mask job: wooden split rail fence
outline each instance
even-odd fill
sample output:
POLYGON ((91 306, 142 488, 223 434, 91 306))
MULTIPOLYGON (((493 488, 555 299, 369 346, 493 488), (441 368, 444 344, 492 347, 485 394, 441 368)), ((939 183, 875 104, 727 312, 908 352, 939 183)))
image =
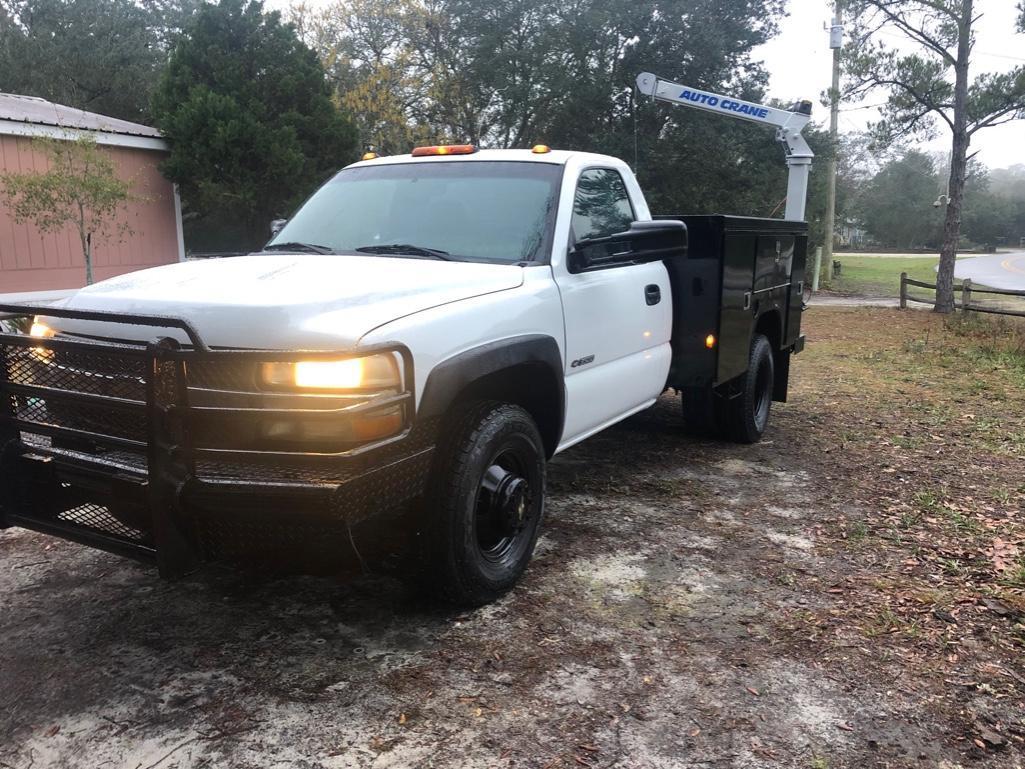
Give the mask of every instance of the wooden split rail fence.
MULTIPOLYGON (((964 311, 978 312, 1021 317, 1025 317, 1025 303, 1022 310, 1006 307, 997 307, 990 305, 981 305, 973 301, 974 296, 981 294, 1020 298, 1025 299, 1025 291, 1019 291, 978 287, 973 285, 971 279, 966 279, 959 285, 954 286, 955 291, 960 293, 960 301, 955 301, 955 308, 964 311)), ((936 285, 909 278, 906 272, 902 272, 900 286, 900 309, 906 309, 908 301, 926 304, 934 304, 935 300, 919 298, 909 294, 908 290, 909 286, 929 289, 935 291, 936 285)))

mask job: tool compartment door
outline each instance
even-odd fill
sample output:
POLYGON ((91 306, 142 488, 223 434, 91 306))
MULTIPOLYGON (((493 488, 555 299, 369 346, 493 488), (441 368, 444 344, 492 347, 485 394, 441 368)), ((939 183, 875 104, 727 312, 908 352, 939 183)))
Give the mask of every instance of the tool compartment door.
POLYGON ((800 335, 801 319, 803 308, 803 297, 806 274, 808 240, 807 235, 799 235, 795 241, 794 253, 790 276, 790 289, 784 346, 788 347, 794 344, 800 335))
POLYGON ((732 233, 727 230, 723 243, 722 270, 722 300, 720 312, 720 329, 718 365, 716 384, 726 383, 747 371, 752 327, 752 296, 758 238, 755 234, 746 232, 732 233))
POLYGON ((781 317, 786 315, 788 291, 794 258, 795 240, 794 235, 780 234, 771 234, 758 236, 758 249, 754 282, 753 306, 756 302, 759 309, 756 315, 774 309, 780 312, 781 317))

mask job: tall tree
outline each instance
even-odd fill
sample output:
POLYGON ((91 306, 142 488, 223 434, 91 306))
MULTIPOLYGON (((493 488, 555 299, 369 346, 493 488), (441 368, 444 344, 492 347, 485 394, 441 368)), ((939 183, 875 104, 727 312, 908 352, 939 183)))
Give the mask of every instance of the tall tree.
POLYGON ((934 206, 940 186, 940 176, 932 159, 927 154, 917 151, 910 151, 904 155, 887 163, 865 184, 856 206, 858 216, 864 227, 876 242, 885 246, 903 249, 916 249, 935 245, 941 238, 941 216, 934 206))
POLYGON ((175 47, 152 103, 157 124, 172 143, 172 153, 164 165, 165 174, 181 186, 183 198, 192 212, 240 222, 237 247, 256 247, 266 241, 268 220, 286 214, 333 171, 356 158, 358 147, 356 131, 330 100, 330 90, 316 55, 299 40, 293 27, 282 23, 279 12, 264 13, 262 3, 242 0, 225 0, 200 9, 175 47))
POLYGON ((140 122, 147 118, 148 97, 163 61, 153 18, 144 8, 129 0, 0 0, 0 10, 6 18, 0 28, 0 91, 37 96, 59 103, 119 118, 140 122))
POLYGON ((47 171, 0 174, 0 188, 16 222, 32 222, 43 233, 56 232, 72 226, 80 240, 84 260, 87 285, 93 283, 93 245, 97 239, 119 238, 128 231, 127 225, 116 218, 131 198, 131 183, 118 176, 114 162, 109 154, 100 149, 91 137, 68 140, 48 138, 32 139, 48 156, 49 166, 47 171))
POLYGON ((727 210, 757 214, 769 214, 785 193, 784 157, 768 131, 636 99, 631 92, 637 74, 645 69, 698 86, 725 91, 760 101, 767 77, 751 51, 775 32, 783 0, 494 0, 484 3, 477 0, 340 0, 321 15, 302 19, 306 40, 318 50, 342 101, 362 116, 360 126, 364 142, 382 145, 386 152, 407 152, 414 138, 469 141, 495 147, 526 147, 538 141, 560 147, 609 153, 633 160, 636 152, 641 177, 657 209, 674 211, 727 210))
MULTIPOLYGON (((912 136, 934 134, 937 123, 945 125, 951 133, 949 182, 935 304, 936 312, 950 313, 954 308, 953 280, 956 255, 961 231, 966 171, 971 138, 980 130, 1025 116, 1025 65, 1000 73, 982 73, 971 77, 974 28, 979 18, 979 0, 847 0, 857 25, 845 51, 848 94, 862 95, 875 88, 889 92, 880 122, 873 127, 879 140, 886 143, 912 136), (879 36, 895 32, 905 40, 899 49, 888 48, 879 36)), ((1025 31, 1025 9, 1019 19, 1019 31, 1025 31)))

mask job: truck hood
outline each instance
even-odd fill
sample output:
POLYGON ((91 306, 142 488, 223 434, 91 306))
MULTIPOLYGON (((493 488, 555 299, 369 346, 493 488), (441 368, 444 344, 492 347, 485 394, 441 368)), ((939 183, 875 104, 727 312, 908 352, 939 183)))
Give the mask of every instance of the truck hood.
MULTIPOLYGON (((80 290, 60 306, 70 309, 179 317, 190 322, 208 346, 271 349, 342 349, 355 345, 365 333, 392 320, 444 304, 521 286, 523 269, 513 265, 452 262, 397 257, 299 254, 261 254, 248 256, 178 263, 123 275, 80 290)), ((145 340, 168 335, 186 343, 186 336, 176 330, 53 318, 52 325, 66 332, 131 340, 145 340)))

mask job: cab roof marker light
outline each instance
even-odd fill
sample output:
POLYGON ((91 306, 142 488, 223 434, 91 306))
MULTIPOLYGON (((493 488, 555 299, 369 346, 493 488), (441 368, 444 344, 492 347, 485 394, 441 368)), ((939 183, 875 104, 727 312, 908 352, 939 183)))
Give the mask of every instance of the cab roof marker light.
POLYGON ((462 145, 438 145, 418 147, 414 148, 412 152, 413 157, 459 155, 474 154, 477 150, 476 146, 471 144, 464 144, 462 145))
POLYGON ((372 151, 368 151, 362 155, 361 161, 367 161, 375 159, 379 157, 377 153, 372 151))
POLYGON ((547 154, 551 152, 551 148, 547 145, 543 144, 534 145, 531 151, 535 154, 547 154))

